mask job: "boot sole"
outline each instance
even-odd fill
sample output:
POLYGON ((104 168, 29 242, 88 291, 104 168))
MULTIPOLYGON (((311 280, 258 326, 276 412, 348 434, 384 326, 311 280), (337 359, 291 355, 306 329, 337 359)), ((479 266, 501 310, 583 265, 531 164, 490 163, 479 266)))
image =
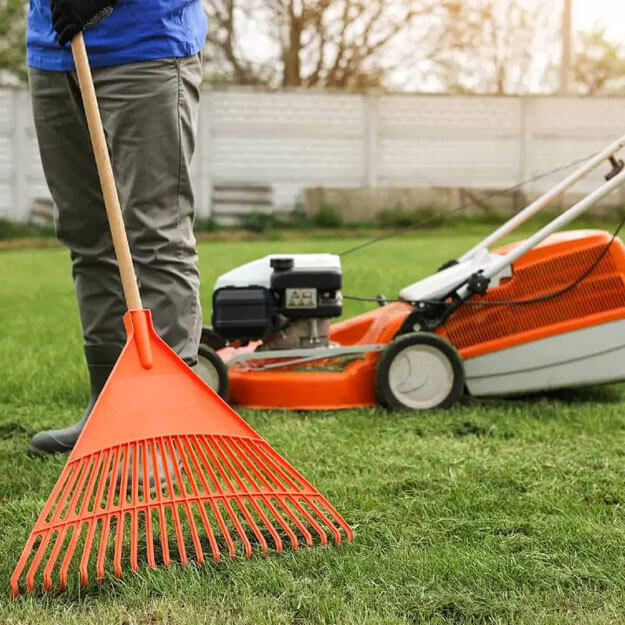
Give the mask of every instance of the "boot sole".
POLYGON ((70 453, 72 449, 65 450, 61 450, 49 451, 34 447, 31 445, 28 450, 28 455, 32 457, 46 457, 56 455, 66 455, 70 453))

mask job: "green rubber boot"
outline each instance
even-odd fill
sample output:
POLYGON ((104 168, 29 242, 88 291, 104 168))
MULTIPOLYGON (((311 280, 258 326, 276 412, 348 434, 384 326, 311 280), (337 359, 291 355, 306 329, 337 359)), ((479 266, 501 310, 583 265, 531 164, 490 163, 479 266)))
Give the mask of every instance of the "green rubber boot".
POLYGON ((73 448, 113 368, 123 349, 123 345, 113 344, 85 345, 85 353, 89 374, 91 391, 89 403, 80 420, 75 424, 62 429, 42 431, 36 434, 32 439, 30 445, 30 452, 36 455, 42 455, 62 453, 69 453, 73 448))

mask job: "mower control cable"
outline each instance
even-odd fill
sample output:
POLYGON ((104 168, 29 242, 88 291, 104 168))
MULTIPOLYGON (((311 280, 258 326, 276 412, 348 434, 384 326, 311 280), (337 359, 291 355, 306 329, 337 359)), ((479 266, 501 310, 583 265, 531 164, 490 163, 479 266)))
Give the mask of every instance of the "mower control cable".
MULTIPOLYGON (((435 309, 446 309, 436 328, 440 325, 461 305, 466 304, 471 306, 482 307, 519 306, 539 303, 560 297, 572 291, 589 277, 597 268, 609 252, 613 244, 625 226, 625 217, 624 215, 611 238, 594 262, 580 276, 567 286, 557 291, 533 298, 518 300, 496 301, 474 301, 467 299, 476 295, 485 295, 484 278, 480 281, 481 274, 477 273, 472 276, 463 284, 458 287, 475 285, 469 291, 468 298, 461 300, 456 293, 449 296, 452 300, 447 299, 441 300, 422 300, 414 304, 422 310, 426 308, 435 309)), ((390 303, 409 302, 399 299, 388 299, 381 296, 373 297, 362 297, 343 294, 344 300, 363 302, 390 303)))
POLYGON ((625 225, 625 217, 624 215, 611 238, 597 258, 585 272, 569 285, 555 292, 532 298, 520 300, 496 301, 466 301, 467 305, 478 306, 517 306, 543 302, 565 295, 574 289, 586 280, 597 268, 609 252, 614 242, 625 225))
MULTIPOLYGON (((380 235, 353 247, 345 250, 338 255, 344 257, 387 239, 393 238, 431 224, 437 221, 454 215, 460 213, 477 204, 476 198, 441 213, 424 218, 409 226, 396 229, 388 233, 380 235)), ((587 162, 598 154, 598 151, 583 158, 578 159, 566 165, 558 167, 549 171, 525 180, 515 185, 502 190, 497 190, 489 193, 482 197, 482 201, 487 201, 496 197, 507 195, 523 188, 533 183, 538 182, 569 169, 579 164, 587 162)))

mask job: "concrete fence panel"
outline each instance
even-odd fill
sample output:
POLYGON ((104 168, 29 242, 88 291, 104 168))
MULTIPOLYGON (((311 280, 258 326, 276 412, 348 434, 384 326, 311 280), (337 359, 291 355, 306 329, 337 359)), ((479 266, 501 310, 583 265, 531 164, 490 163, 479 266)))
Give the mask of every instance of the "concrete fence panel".
MULTIPOLYGON (((219 202, 219 216, 229 221, 223 189, 269 188, 274 210, 289 211, 303 200, 305 189, 323 187, 346 189, 428 188, 433 187, 453 188, 503 189, 588 155, 625 132, 625 98, 586 98, 446 96, 330 93, 313 91, 285 91, 269 92, 236 88, 224 90, 204 90, 194 176, 199 217, 212 216, 214 202, 219 202)), ((49 197, 39 160, 27 91, 9 88, 0 90, 0 218, 27 221, 34 202, 49 197)), ((539 193, 565 174, 561 173, 529 186, 528 193, 539 193)), ((602 171, 577 190, 582 193, 601 180, 602 171)), ((241 211, 241 202, 234 203, 238 215, 241 211)))

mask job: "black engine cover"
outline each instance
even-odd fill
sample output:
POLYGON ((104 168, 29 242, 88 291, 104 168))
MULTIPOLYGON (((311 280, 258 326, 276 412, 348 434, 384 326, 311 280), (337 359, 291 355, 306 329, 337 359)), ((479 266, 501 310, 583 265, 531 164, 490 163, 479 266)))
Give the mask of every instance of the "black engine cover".
POLYGON ((241 340, 245 341, 261 339, 269 331, 273 328, 273 321, 275 317, 275 309, 273 305, 271 293, 263 287, 227 287, 216 291, 213 296, 213 328, 222 337, 229 340, 241 340))
POLYGON ((213 329, 225 339, 247 341, 262 339, 274 332, 288 327, 290 321, 312 319, 327 319, 340 316, 342 312, 342 271, 332 268, 310 269, 306 268, 296 269, 293 257, 273 257, 270 263, 272 271, 268 283, 269 288, 252 284, 248 286, 227 287, 216 290, 213 296, 213 329))
POLYGON ((342 274, 331 270, 323 271, 288 270, 290 271, 274 271, 271 281, 271 287, 279 310, 286 316, 292 319, 319 318, 331 318, 340 316, 342 312, 342 302, 340 298, 340 291, 342 287, 342 274))

